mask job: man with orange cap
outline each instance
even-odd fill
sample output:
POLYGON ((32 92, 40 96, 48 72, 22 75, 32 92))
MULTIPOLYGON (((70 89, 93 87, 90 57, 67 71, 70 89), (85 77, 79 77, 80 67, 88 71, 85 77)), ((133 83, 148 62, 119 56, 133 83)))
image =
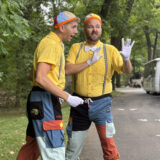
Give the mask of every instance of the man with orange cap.
POLYGON ((92 13, 85 17, 84 24, 84 32, 86 36, 86 41, 84 42, 73 44, 69 52, 66 64, 66 75, 73 75, 72 84, 73 82, 73 95, 81 97, 86 103, 82 104, 75 108, 71 106, 70 117, 67 128, 68 137, 68 141, 66 153, 66 160, 78 160, 82 149, 87 132, 92 122, 94 122, 100 139, 103 152, 103 156, 104 160, 118 160, 120 156, 118 152, 115 144, 113 138, 115 131, 112 114, 112 98, 111 94, 112 90, 112 86, 111 79, 114 71, 117 71, 119 74, 124 73, 129 73, 132 71, 132 67, 131 63, 129 59, 134 42, 131 45, 131 39, 127 39, 126 43, 124 43, 124 39, 122 39, 122 50, 120 53, 113 45, 104 44, 99 40, 101 36, 102 32, 102 22, 100 16, 92 13))
POLYGON ((74 35, 78 33, 77 26, 80 19, 70 12, 65 11, 59 13, 54 20, 54 32, 50 32, 47 36, 42 39, 35 50, 33 64, 33 80, 32 82, 33 86, 31 91, 28 97, 27 106, 27 114, 29 122, 27 129, 26 143, 20 150, 18 155, 17 160, 37 160, 40 154, 43 160, 65 160, 64 134, 64 127, 62 119, 61 106, 59 101, 59 97, 63 99, 71 105, 75 107, 84 102, 84 100, 76 96, 72 96, 63 90, 65 86, 65 71, 64 67, 65 65, 64 48, 63 41, 70 41, 74 35))

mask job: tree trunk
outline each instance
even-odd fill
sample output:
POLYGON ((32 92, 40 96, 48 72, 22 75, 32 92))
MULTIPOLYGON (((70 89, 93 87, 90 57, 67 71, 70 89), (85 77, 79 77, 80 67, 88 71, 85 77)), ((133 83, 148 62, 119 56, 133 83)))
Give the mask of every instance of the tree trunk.
POLYGON ((148 55, 148 61, 152 59, 152 51, 151 46, 152 48, 151 42, 149 30, 149 28, 150 27, 146 26, 144 27, 144 31, 147 43, 148 55))
POLYGON ((157 44, 158 36, 158 32, 156 31, 155 39, 153 49, 153 58, 154 60, 157 56, 157 44))
POLYGON ((102 6, 102 8, 100 14, 103 18, 106 18, 108 14, 110 5, 112 1, 113 0, 104 0, 104 2, 102 6))

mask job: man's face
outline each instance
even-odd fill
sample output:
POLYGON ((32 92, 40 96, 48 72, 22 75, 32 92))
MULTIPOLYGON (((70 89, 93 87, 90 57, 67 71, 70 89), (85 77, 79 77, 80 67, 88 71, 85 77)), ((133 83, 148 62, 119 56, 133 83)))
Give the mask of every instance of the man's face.
POLYGON ((68 42, 72 40, 73 36, 78 33, 78 28, 77 30, 78 24, 78 22, 76 21, 72 21, 64 25, 64 32, 63 41, 68 41, 68 42))
POLYGON ((84 27, 84 31, 86 35, 87 40, 95 42, 99 40, 101 36, 102 32, 102 29, 101 24, 98 20, 94 19, 90 20, 84 27))

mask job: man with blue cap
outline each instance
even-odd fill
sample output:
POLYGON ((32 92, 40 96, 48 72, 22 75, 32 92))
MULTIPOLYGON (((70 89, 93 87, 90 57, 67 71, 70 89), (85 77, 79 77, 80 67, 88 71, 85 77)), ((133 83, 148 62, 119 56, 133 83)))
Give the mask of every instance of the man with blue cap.
POLYGON ((129 59, 134 42, 131 45, 131 39, 127 39, 126 44, 122 38, 122 50, 120 53, 113 45, 104 44, 99 40, 101 36, 102 32, 102 22, 101 18, 97 14, 91 13, 85 17, 84 24, 84 30, 86 37, 86 42, 77 43, 73 44, 69 52, 66 64, 66 75, 73 75, 72 81, 73 87, 73 95, 80 97, 86 102, 80 105, 76 108, 71 106, 70 117, 69 122, 67 127, 68 137, 68 143, 66 153, 66 160, 78 160, 80 154, 83 147, 84 141, 89 128, 92 122, 94 122, 100 139, 103 152, 103 156, 104 160, 118 160, 120 156, 118 152, 115 144, 113 138, 114 133, 115 135, 115 129, 112 114, 112 98, 111 94, 112 90, 112 85, 111 81, 114 70, 120 74, 123 73, 129 73, 132 71, 132 67, 131 63, 129 59))
POLYGON ((55 31, 51 32, 41 40, 36 49, 34 54, 33 67, 33 72, 32 89, 28 97, 27 106, 27 114, 29 122, 27 128, 26 143, 21 149, 17 157, 17 160, 37 160, 40 154, 43 160, 65 160, 64 132, 64 126, 62 118, 61 107, 59 99, 61 98, 65 100, 69 104, 75 107, 83 103, 85 101, 77 96, 73 96, 68 93, 64 91, 65 83, 65 63, 64 48, 63 41, 70 41, 74 35, 78 33, 77 27, 80 19, 70 12, 65 11, 59 13, 54 20, 54 25, 55 31))

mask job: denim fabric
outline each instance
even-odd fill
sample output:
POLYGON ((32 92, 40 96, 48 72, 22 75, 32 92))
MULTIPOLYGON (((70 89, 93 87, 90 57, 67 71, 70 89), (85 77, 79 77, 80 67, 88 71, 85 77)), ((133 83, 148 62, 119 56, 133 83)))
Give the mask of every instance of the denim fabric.
POLYGON ((113 122, 112 111, 111 104, 112 106, 112 97, 107 97, 97 100, 94 101, 89 103, 89 116, 90 120, 94 122, 95 124, 100 125, 106 125, 106 121, 110 123, 113 122))
POLYGON ((32 120, 36 137, 43 137, 43 138, 45 142, 46 148, 53 148, 64 147, 64 130, 52 130, 44 131, 43 128, 42 123, 43 125, 43 121, 48 121, 55 120, 55 116, 54 111, 53 109, 54 105, 52 102, 51 95, 49 92, 33 91, 30 96, 30 102, 35 102, 42 101, 43 105, 44 114, 44 118, 41 120, 32 120))

